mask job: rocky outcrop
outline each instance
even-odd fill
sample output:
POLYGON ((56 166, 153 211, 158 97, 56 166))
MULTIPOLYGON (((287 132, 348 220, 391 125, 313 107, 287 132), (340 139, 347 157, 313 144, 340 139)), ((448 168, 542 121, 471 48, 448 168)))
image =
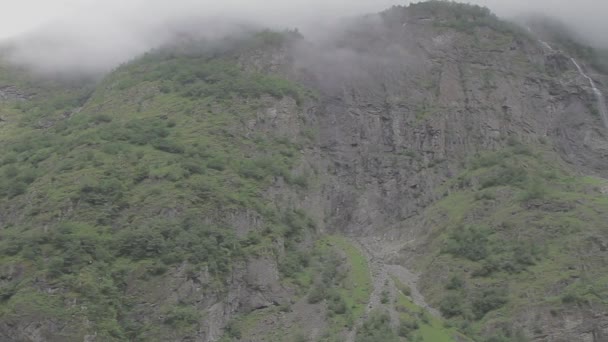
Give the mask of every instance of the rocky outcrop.
POLYGON ((0 87, 0 102, 3 101, 24 101, 26 100, 31 96, 26 93, 18 89, 17 87, 13 86, 2 86, 4 87, 0 87))
POLYGON ((354 235, 375 234, 419 213, 440 196, 435 189, 457 172, 463 160, 481 151, 497 149, 506 145, 510 138, 534 144, 547 138, 557 146, 566 160, 591 173, 606 174, 605 148, 606 133, 597 117, 592 116, 593 94, 589 94, 574 65, 561 55, 543 50, 532 38, 522 35, 500 33, 480 27, 474 35, 442 28, 403 9, 369 17, 329 43, 301 45, 294 51, 295 76, 321 93, 320 102, 311 107, 304 120, 318 132, 318 166, 325 174, 324 190, 325 214, 334 230, 354 235))
MULTIPOLYGON (((475 28, 473 33, 444 28, 407 10, 393 10, 378 16, 370 16, 326 43, 301 45, 294 51, 294 76, 320 93, 319 102, 310 107, 304 120, 318 132, 317 150, 308 151, 307 157, 322 174, 320 198, 326 230, 357 237, 377 237, 387 244, 393 241, 407 242, 409 262, 416 258, 416 249, 425 250, 429 232, 421 214, 432 204, 444 196, 442 186, 462 169, 463 161, 483 151, 501 149, 514 139, 531 145, 551 143, 562 159, 578 172, 607 177, 608 163, 607 152, 608 132, 594 111, 596 98, 570 59, 558 51, 546 51, 534 38, 518 32, 500 32, 484 27, 475 28)), ((605 307, 588 311, 589 319, 580 319, 587 314, 577 310, 578 320, 564 316, 547 318, 548 322, 538 324, 554 332, 535 338, 540 341, 577 340, 601 341, 605 333, 601 329, 605 307), (567 326, 553 331, 551 327, 567 326)), ((570 211, 571 203, 562 207, 553 205, 538 210, 570 211)))

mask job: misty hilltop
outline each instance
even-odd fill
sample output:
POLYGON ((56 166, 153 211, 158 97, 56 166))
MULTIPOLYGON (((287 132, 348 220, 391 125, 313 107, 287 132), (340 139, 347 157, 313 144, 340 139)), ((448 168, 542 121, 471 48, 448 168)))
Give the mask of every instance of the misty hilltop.
POLYGON ((432 1, 356 15, 311 28, 275 29, 275 24, 222 18, 202 23, 197 19, 166 23, 158 34, 124 40, 126 48, 119 56, 90 40, 93 58, 72 63, 75 32, 67 36, 28 36, 3 47, 0 72, 0 340, 46 342, 86 341, 315 342, 608 341, 608 118, 605 95, 608 91, 608 53, 586 42, 595 40, 557 19, 530 15, 514 23, 501 19, 485 7, 442 1, 432 1))
MULTIPOLYGON (((11 61, 43 73, 76 73, 92 75, 104 74, 116 67, 156 47, 172 42, 176 37, 185 33, 210 38, 216 38, 235 33, 245 27, 251 28, 281 30, 288 28, 298 28, 309 39, 323 38, 343 25, 343 21, 370 13, 376 13, 393 5, 408 3, 413 1, 373 0, 328 0, 285 1, 277 0, 256 1, 244 0, 174 0, 170 2, 163 0, 83 0, 79 1, 63 0, 21 0, 12 4, 0 13, 0 50, 10 46, 8 57, 11 61)), ((608 49, 608 41, 604 33, 608 30, 604 13, 608 12, 608 5, 596 0, 473 0, 475 4, 487 6, 503 18, 520 19, 527 16, 540 14, 561 21, 578 34, 577 41, 599 48, 608 49)))

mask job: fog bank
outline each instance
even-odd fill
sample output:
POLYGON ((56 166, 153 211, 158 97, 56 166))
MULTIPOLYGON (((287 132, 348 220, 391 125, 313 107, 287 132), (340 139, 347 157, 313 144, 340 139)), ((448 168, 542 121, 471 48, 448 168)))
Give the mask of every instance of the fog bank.
MULTIPOLYGON (((408 1, 384 0, 291 0, 223 0, 219 1, 201 0, 85 0, 78 1, 62 0, 24 0, 30 8, 24 9, 22 5, 4 4, 0 20, 0 33, 3 25, 10 24, 13 30, 19 31, 20 19, 32 26, 32 20, 26 20, 33 12, 40 25, 27 32, 4 41, 10 44, 8 55, 13 62, 32 67, 41 72, 62 72, 73 71, 91 73, 102 73, 168 40, 178 32, 192 30, 205 37, 210 37, 227 34, 244 23, 249 26, 267 27, 277 29, 298 28, 306 35, 324 34, 332 24, 340 18, 381 11, 393 5, 405 5, 408 1), (46 23, 43 11, 49 12, 46 23)), ((563 0, 479 0, 471 2, 489 7, 502 17, 511 17, 537 11, 555 17, 574 27, 597 46, 608 46, 608 38, 603 34, 608 28, 604 15, 608 12, 608 1, 592 0, 567 1, 563 0)))

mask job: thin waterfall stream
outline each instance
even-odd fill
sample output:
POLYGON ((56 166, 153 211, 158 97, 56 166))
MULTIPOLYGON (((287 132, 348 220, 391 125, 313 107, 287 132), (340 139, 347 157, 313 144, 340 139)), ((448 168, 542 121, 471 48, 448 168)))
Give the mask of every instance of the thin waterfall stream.
POLYGON ((608 110, 605 98, 603 94, 597 87, 594 81, 591 77, 586 74, 582 68, 574 58, 571 58, 571 60, 576 67, 580 74, 588 80, 591 87, 598 101, 598 110, 603 122, 605 127, 608 129, 608 110))
MULTIPOLYGON (((570 59, 577 69, 580 75, 587 79, 596 97, 598 104, 598 111, 604 125, 607 130, 608 128, 608 109, 605 98, 602 92, 598 89, 594 80, 588 75, 585 72, 578 62, 574 58, 570 57, 570 59)), ((540 39, 538 39, 542 46, 552 52, 555 51, 552 46, 548 43, 540 39)), ((526 27, 529 32, 534 33, 530 27, 526 27)))
MULTIPOLYGON (((595 81, 591 77, 587 75, 583 69, 579 64, 574 58, 570 57, 570 59, 577 69, 580 75, 587 79, 597 99, 598 105, 598 111, 601 118, 606 129, 608 129, 608 109, 605 98, 603 94, 597 87, 595 81)), ((551 52, 555 51, 550 44, 542 40, 539 40, 540 43, 551 52)))

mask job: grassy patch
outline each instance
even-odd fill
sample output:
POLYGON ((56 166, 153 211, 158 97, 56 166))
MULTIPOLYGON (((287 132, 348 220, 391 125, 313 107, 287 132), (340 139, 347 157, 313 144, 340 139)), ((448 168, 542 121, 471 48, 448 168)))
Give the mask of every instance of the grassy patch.
MULTIPOLYGON (((303 298, 311 304, 325 305, 327 309, 328 328, 323 334, 320 341, 342 341, 344 333, 354 327, 354 322, 364 313, 372 288, 369 266, 365 257, 360 251, 345 238, 337 236, 325 236, 317 241, 309 261, 305 266, 300 266, 286 278, 287 285, 293 285, 307 295, 303 298)), ((228 342, 231 329, 238 331, 243 336, 248 336, 257 329, 260 321, 280 314, 281 307, 254 311, 235 320, 224 339, 228 342)), ((265 341, 290 341, 303 336, 301 328, 296 326, 284 327, 274 327, 273 331, 260 333, 264 336, 256 336, 265 341)))
POLYGON ((574 176, 540 148, 527 147, 511 141, 509 146, 503 150, 481 154, 468 162, 466 170, 448 185, 448 195, 426 212, 434 223, 430 250, 440 251, 419 259, 425 296, 454 324, 462 328, 471 336, 477 336, 485 325, 498 319, 509 320, 515 312, 534 305, 550 305, 558 308, 579 303, 602 303, 601 296, 594 295, 604 290, 598 282, 599 277, 580 271, 575 265, 583 258, 599 269, 604 268, 600 242, 605 238, 607 202, 599 190, 603 181, 591 178, 574 176), (546 292, 564 282, 573 282, 558 296, 547 298, 546 292), (451 270, 441 274, 433 270, 451 270), (434 266, 428 269, 428 263, 432 260, 434 266), (596 251, 591 254, 582 251, 596 251))
MULTIPOLYGON (((441 319, 433 316, 429 313, 415 304, 407 294, 400 290, 395 305, 396 310, 400 313, 400 322, 399 335, 409 340, 431 342, 450 342, 457 341, 456 336, 461 340, 470 340, 454 329, 445 327, 445 322, 441 319)), ((406 288, 399 280, 393 279, 399 289, 406 288)))
POLYGON ((353 328, 355 322, 364 312, 372 290, 372 283, 368 264, 364 255, 345 238, 337 236, 328 236, 318 241, 314 252, 315 258, 313 265, 315 269, 314 284, 308 296, 308 301, 312 303, 325 303, 328 308, 329 329, 324 334, 323 341, 339 341, 343 336, 344 332, 353 328))
POLYGON ((342 289, 345 298, 353 310, 354 317, 358 317, 362 315, 364 311, 373 287, 369 267, 367 260, 360 250, 349 242, 345 238, 337 236, 331 236, 326 239, 327 244, 332 244, 342 250, 347 257, 347 261, 349 269, 349 274, 345 280, 345 284, 349 284, 346 288, 342 289))

